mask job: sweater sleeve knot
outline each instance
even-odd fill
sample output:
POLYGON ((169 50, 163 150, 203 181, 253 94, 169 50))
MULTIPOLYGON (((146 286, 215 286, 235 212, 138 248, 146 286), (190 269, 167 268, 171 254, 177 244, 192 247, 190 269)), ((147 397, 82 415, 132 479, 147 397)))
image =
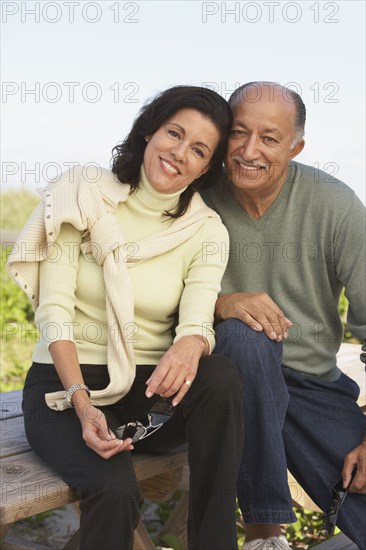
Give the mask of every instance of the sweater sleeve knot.
POLYGON ((90 229, 90 241, 82 244, 82 249, 83 253, 91 253, 98 264, 103 266, 106 258, 109 254, 114 253, 114 262, 122 261, 126 261, 127 249, 124 245, 125 243, 125 239, 120 225, 114 213, 112 212, 107 212, 97 220, 90 229))

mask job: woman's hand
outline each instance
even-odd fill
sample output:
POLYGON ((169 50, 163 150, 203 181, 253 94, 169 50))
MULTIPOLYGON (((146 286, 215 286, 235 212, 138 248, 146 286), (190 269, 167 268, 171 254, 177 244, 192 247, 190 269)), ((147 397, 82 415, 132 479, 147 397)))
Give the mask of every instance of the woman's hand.
POLYGON ((146 392, 146 396, 150 397, 154 394, 158 394, 165 398, 173 395, 177 393, 172 403, 174 407, 181 401, 188 390, 196 375, 199 360, 201 356, 208 352, 208 344, 206 339, 198 335, 184 336, 171 346, 161 359, 150 378, 146 382, 148 386, 146 392))
POLYGON ((120 452, 133 450, 132 439, 129 438, 123 441, 117 438, 113 432, 109 430, 105 414, 90 403, 74 404, 76 412, 82 425, 82 436, 87 446, 104 459, 108 459, 120 452))

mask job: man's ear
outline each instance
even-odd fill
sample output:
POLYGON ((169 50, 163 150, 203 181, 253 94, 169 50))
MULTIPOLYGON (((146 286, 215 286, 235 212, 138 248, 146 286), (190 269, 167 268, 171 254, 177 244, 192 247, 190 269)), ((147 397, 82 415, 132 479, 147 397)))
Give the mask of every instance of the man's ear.
POLYGON ((304 139, 301 139, 300 141, 296 143, 292 149, 290 154, 290 158, 291 160, 294 158, 299 154, 300 154, 303 149, 305 145, 305 143, 304 139))

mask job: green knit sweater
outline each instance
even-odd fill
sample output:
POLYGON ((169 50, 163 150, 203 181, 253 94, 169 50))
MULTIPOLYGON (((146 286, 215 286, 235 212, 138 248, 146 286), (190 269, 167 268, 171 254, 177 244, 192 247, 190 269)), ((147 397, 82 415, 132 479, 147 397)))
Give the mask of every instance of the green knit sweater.
POLYGON ((329 380, 334 380, 340 375, 336 362, 336 354, 342 341, 343 331, 337 307, 342 287, 350 303, 348 315, 348 325, 353 334, 362 339, 366 339, 366 300, 365 207, 350 188, 328 174, 308 166, 293 162, 289 166, 287 179, 278 197, 261 218, 257 220, 248 216, 234 199, 229 189, 216 187, 205 192, 204 198, 208 205, 218 212, 230 234, 230 252, 223 243, 222 257, 229 255, 229 260, 222 284, 222 293, 266 291, 295 325, 290 329, 288 338, 284 343, 284 366, 329 380))

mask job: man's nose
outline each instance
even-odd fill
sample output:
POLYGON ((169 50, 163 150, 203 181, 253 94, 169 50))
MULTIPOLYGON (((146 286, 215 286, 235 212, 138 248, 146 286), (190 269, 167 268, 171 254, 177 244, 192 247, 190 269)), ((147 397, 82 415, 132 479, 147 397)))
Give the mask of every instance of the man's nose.
POLYGON ((259 154, 258 146, 258 142, 256 138, 256 136, 250 136, 243 144, 243 155, 246 160, 252 160, 258 158, 259 154))

